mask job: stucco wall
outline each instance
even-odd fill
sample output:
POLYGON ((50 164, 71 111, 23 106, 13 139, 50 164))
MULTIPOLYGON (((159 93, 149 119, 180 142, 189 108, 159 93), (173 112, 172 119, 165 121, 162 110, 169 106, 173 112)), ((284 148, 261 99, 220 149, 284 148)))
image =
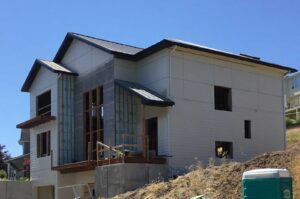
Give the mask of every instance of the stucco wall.
POLYGON ((171 153, 174 157, 170 159, 170 164, 175 167, 183 167, 195 162, 196 158, 206 164, 210 157, 215 157, 215 141, 229 141, 233 142, 233 153, 234 159, 239 161, 248 159, 264 152, 283 149, 285 140, 284 136, 283 103, 283 88, 282 83, 283 75, 271 69, 266 69, 254 66, 250 66, 229 61, 220 60, 198 55, 189 54, 181 51, 177 51, 172 54, 171 61, 171 83, 170 98, 175 101, 175 106, 170 111, 171 153), (224 111, 219 111, 214 109, 214 85, 232 88, 232 112, 224 111), (251 120, 252 139, 244 139, 244 120, 251 120))
POLYGON ((26 182, 8 181, 0 181, 0 199, 32 199, 32 186, 30 182, 26 182))

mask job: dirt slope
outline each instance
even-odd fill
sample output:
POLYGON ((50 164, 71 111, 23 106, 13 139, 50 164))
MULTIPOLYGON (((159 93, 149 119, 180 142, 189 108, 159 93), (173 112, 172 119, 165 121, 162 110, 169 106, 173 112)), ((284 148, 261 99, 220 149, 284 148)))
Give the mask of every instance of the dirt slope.
POLYGON ((287 168, 291 171, 293 178, 294 198, 300 198, 300 142, 298 142, 285 151, 281 151, 264 154, 244 163, 229 163, 218 166, 211 165, 204 169, 199 167, 185 175, 177 178, 168 182, 162 182, 154 183, 134 191, 123 194, 115 197, 115 199, 137 199, 146 198, 144 199, 168 198, 173 199, 178 198, 189 198, 193 196, 203 194, 210 199, 241 199, 241 180, 243 171, 259 168, 287 168))

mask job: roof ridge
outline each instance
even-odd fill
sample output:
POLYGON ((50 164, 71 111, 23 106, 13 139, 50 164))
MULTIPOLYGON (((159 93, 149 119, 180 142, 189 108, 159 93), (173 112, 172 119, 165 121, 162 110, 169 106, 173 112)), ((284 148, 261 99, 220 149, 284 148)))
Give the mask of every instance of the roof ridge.
POLYGON ((91 36, 78 33, 73 32, 69 32, 69 33, 74 35, 78 35, 90 38, 100 40, 107 42, 116 44, 125 46, 132 47, 134 48, 143 50, 145 48, 138 47, 131 45, 117 42, 104 39, 102 39, 95 37, 91 36))

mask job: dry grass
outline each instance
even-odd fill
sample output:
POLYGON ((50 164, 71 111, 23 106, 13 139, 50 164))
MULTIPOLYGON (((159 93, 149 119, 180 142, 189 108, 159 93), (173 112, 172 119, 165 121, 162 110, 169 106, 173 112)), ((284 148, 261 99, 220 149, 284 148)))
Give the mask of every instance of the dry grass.
POLYGON ((287 147, 288 148, 292 146, 299 141, 300 141, 300 129, 298 128, 293 128, 291 129, 287 129, 286 137, 286 141, 287 147))
POLYGON ((193 196, 203 194, 210 199, 237 199, 242 197, 241 186, 242 173, 245 171, 258 168, 288 168, 291 172, 293 179, 294 198, 300 198, 300 131, 295 129, 287 132, 287 150, 269 153, 264 154, 244 163, 229 163, 218 166, 214 166, 212 161, 207 168, 202 168, 199 164, 190 172, 183 176, 181 176, 176 179, 165 182, 157 182, 131 192, 126 193, 115 197, 115 199, 139 199, 143 198, 148 199, 153 199, 160 198, 164 199, 189 198, 193 196))
POLYGON ((189 198, 196 195, 204 194, 206 198, 215 199, 230 199, 241 198, 242 195, 241 190, 241 184, 242 174, 244 171, 258 168, 287 168, 291 171, 293 178, 294 198, 300 198, 300 141, 296 145, 285 151, 281 151, 264 154, 244 163, 229 163, 218 166, 210 165, 206 168, 198 167, 194 170, 183 176, 178 177, 177 179, 166 182, 160 182, 149 185, 131 192, 126 193, 115 197, 115 199, 138 199, 142 198, 149 199, 163 198, 164 199, 189 198))

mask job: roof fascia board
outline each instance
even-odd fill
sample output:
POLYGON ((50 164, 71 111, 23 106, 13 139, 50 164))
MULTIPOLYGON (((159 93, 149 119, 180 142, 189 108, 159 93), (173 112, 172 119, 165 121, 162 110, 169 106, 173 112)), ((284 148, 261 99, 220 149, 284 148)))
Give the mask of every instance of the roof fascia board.
POLYGON ((53 61, 57 63, 61 62, 62 59, 69 47, 73 40, 73 38, 72 38, 70 33, 67 33, 67 34, 64 39, 59 48, 59 49, 56 54, 53 60, 53 61))
POLYGON ((174 44, 172 45, 176 45, 180 47, 187 48, 195 50, 209 53, 223 56, 239 60, 257 64, 271 67, 276 68, 282 70, 293 72, 296 72, 297 70, 293 68, 272 63, 267 62, 260 60, 253 59, 237 55, 219 51, 216 51, 214 50, 191 45, 180 43, 169 41, 170 42, 174 44))
POLYGON ((280 69, 273 67, 267 66, 261 63, 255 63, 243 60, 239 60, 231 57, 219 55, 201 51, 196 51, 192 49, 182 48, 184 47, 180 47, 176 48, 176 51, 183 53, 190 54, 197 56, 201 56, 206 57, 211 59, 215 59, 220 61, 233 63, 254 68, 259 68, 267 72, 274 71, 272 72, 281 73, 285 73, 290 71, 291 70, 286 70, 280 69))

